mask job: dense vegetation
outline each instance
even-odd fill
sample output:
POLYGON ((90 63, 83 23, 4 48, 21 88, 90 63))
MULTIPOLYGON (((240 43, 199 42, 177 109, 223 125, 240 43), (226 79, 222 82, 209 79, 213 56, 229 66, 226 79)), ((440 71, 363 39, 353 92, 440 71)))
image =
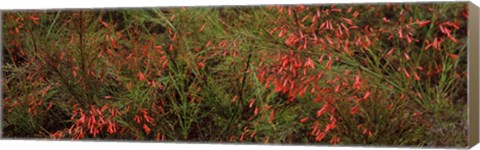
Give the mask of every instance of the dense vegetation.
POLYGON ((2 95, 2 136, 6 138, 23 138, 80 139, 208 142, 314 144, 354 144, 428 146, 467 146, 466 79, 467 3, 428 3, 422 4, 384 4, 297 6, 222 7, 158 8, 100 10, 57 10, 24 12, 20 11, 3 13, 2 95))

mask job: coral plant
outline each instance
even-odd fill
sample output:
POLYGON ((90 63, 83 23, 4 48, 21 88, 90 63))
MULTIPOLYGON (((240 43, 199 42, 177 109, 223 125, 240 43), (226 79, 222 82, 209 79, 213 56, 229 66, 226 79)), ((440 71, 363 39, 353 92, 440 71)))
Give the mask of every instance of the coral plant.
POLYGON ((427 3, 419 4, 300 5, 232 7, 168 8, 150 8, 119 10, 66 10, 3 13, 2 102, 2 136, 8 138, 93 139, 110 140, 139 140, 205 142, 325 144, 348 144, 431 146, 466 146, 466 47, 467 41, 466 24, 468 16, 466 3, 427 3))

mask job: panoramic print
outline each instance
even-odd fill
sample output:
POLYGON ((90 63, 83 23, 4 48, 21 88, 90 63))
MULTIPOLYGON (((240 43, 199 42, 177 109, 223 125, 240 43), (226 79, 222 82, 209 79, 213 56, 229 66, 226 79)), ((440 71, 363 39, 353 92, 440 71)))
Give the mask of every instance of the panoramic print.
POLYGON ((467 34, 468 2, 453 2, 448 3, 426 3, 286 5, 199 7, 184 7, 101 9, 6 11, 2 13, 2 121, 2 137, 9 139, 90 140, 111 141, 168 142, 258 144, 333 145, 467 147, 467 34))

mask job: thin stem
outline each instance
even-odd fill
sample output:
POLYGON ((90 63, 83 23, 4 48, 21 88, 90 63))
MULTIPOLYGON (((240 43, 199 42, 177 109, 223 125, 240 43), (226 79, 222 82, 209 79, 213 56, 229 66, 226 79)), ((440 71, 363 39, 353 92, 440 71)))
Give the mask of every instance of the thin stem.
POLYGON ((250 67, 250 63, 252 55, 253 54, 249 53, 248 58, 246 63, 246 67, 243 72, 242 82, 241 89, 239 95, 239 99, 240 99, 244 114, 245 117, 245 108, 246 110, 245 106, 243 96, 245 85, 246 80, 247 76, 247 72, 249 67, 250 67))
POLYGON ((86 72, 85 68, 84 59, 84 50, 83 45, 84 47, 83 34, 84 31, 83 26, 83 11, 80 11, 79 26, 80 26, 79 29, 78 33, 80 42, 79 48, 81 57, 80 59, 81 63, 81 68, 83 72, 86 72))

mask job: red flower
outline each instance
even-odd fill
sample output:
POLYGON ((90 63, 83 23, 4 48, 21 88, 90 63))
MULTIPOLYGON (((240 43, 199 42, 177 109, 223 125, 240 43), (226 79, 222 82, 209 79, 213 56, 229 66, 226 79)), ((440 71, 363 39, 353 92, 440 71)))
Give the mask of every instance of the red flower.
POLYGON ((255 101, 255 99, 251 99, 250 101, 249 108, 253 108, 252 107, 255 101))
POLYGON ((272 123, 274 119, 275 115, 273 108, 270 115, 270 123, 272 123))
POLYGON ((234 96, 231 102, 233 103, 236 102, 236 101, 238 98, 237 94, 236 96, 234 96))
POLYGON ((449 57, 455 60, 456 59, 458 58, 458 55, 453 54, 449 54, 449 57))
POLYGON ((206 23, 200 28, 199 32, 203 32, 204 29, 206 25, 206 23))
POLYGON ((326 133, 325 132, 321 132, 315 139, 317 141, 322 141, 323 139, 326 135, 326 133))
POLYGON ((364 97, 362 98, 366 100, 370 95, 370 93, 371 92, 367 91, 364 96, 364 97))
POLYGON ((205 68, 205 64, 201 62, 198 62, 197 65, 201 68, 205 68))
POLYGON ((359 108, 358 106, 355 106, 351 109, 350 114, 352 115, 356 114, 358 112, 359 108))
POLYGON ((140 81, 143 81, 145 78, 144 74, 142 72, 138 72, 137 75, 140 81))
POLYGON ((151 130, 145 123, 143 126, 144 131, 148 134, 149 134, 151 130))
POLYGON ((426 25, 432 21, 428 20, 426 21, 420 22, 418 23, 420 27, 422 27, 426 25))
POLYGON ((323 105, 323 107, 318 111, 317 112, 317 117, 320 117, 323 113, 327 111, 328 105, 329 104, 327 104, 323 105))
POLYGON ((304 122, 308 121, 309 118, 307 117, 303 118, 299 121, 302 123, 306 123, 304 122))
POLYGON ((39 24, 38 23, 39 18, 34 16, 29 16, 29 18, 27 19, 32 20, 35 24, 39 24))
POLYGON ((256 133, 256 131, 254 131, 250 136, 250 138, 253 138, 256 133))
POLYGON ((329 142, 332 144, 336 145, 340 140, 341 139, 337 137, 333 137, 329 142))

